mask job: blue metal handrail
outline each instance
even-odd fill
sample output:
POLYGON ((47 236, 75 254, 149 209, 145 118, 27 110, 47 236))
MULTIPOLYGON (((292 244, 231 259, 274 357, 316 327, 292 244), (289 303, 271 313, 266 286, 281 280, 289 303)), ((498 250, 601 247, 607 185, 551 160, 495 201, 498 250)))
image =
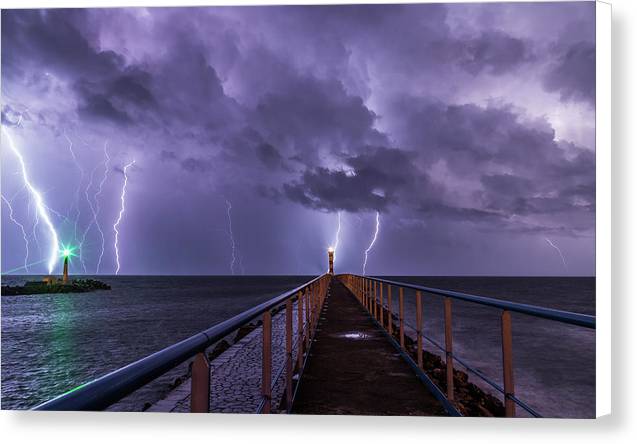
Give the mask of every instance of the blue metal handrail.
POLYGON ((518 303, 482 296, 423 286, 402 282, 366 276, 364 278, 374 281, 396 286, 430 293, 455 299, 510 311, 532 316, 551 320, 592 329, 596 329, 596 317, 594 316, 560 310, 527 304, 518 303))
MULTIPOLYGON (((542 415, 518 398, 512 395, 506 395, 504 388, 488 377, 480 370, 471 366, 462 359, 456 354, 452 352, 449 356, 459 363, 468 371, 478 377, 504 396, 508 396, 518 405, 534 417, 541 418, 542 415)), ((446 354, 445 348, 428 335, 422 334, 422 337, 430 343, 436 348, 446 354)), ((404 325, 415 331, 417 329, 405 321, 404 325)))
MULTIPOLYGON (((358 291, 365 295, 369 289, 360 288, 360 280, 364 280, 401 288, 407 288, 422 293, 428 293, 466 302, 482 305, 502 310, 503 316, 508 312, 514 312, 559 322, 591 329, 596 329, 596 317, 594 316, 509 301, 459 292, 429 287, 408 283, 373 277, 354 275, 342 275, 359 280, 358 291)), ((401 326, 406 326, 416 331, 419 335, 445 354, 448 360, 456 361, 469 371, 487 383, 504 396, 506 402, 512 401, 534 417, 542 417, 542 415, 513 394, 513 382, 508 389, 505 375, 505 389, 478 370, 471 366, 451 351, 417 329, 400 318, 401 326)), ((375 308, 377 303, 382 313, 383 310, 387 311, 390 324, 393 309, 389 304, 385 305, 382 298, 382 284, 380 301, 376 298, 375 287, 373 297, 375 308)), ((505 362, 512 374, 511 349, 508 353, 509 361, 505 362)), ((451 336, 450 324, 445 319, 445 329, 450 328, 445 334, 451 336)), ((507 407, 507 417, 511 412, 514 416, 514 409, 507 407)), ((445 306, 445 316, 447 316, 447 306, 445 306)), ((371 319, 376 322, 374 313, 371 319)), ((509 342, 511 333, 509 328, 509 342)), ((503 341, 503 355, 505 354, 503 341)), ((448 316, 452 315, 449 309, 448 316)), ((450 367, 446 367, 448 372, 450 367)))
POLYGON ((35 407, 34 410, 47 410, 62 411, 103 410, 178 365, 222 339, 242 326, 250 322, 267 311, 274 309, 321 279, 323 275, 315 278, 308 282, 213 326, 182 341, 87 383, 81 385, 61 395, 35 407))

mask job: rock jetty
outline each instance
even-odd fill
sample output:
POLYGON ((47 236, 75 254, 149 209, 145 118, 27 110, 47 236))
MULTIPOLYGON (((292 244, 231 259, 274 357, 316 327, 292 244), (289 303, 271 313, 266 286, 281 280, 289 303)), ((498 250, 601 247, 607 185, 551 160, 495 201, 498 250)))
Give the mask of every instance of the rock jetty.
POLYGON ((30 281, 21 286, 1 286, 1 296, 26 295, 41 294, 64 293, 82 293, 100 290, 108 290, 112 289, 109 285, 97 280, 89 279, 74 279, 65 283, 60 280, 48 281, 30 281))

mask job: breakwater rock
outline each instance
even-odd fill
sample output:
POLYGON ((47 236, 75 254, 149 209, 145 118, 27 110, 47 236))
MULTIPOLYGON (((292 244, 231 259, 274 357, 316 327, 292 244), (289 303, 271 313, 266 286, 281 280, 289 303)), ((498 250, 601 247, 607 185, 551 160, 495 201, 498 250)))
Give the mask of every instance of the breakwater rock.
POLYGON ((28 282, 21 286, 1 286, 1 296, 24 295, 42 294, 65 293, 82 293, 100 290, 108 290, 112 289, 109 285, 97 280, 89 279, 75 279, 65 283, 58 281, 55 282, 37 281, 28 282))

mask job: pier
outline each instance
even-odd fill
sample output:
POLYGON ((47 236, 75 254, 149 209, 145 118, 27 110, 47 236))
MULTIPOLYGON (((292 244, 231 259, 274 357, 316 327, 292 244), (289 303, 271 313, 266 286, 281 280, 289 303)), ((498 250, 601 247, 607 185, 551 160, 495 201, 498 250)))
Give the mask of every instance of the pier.
POLYGON ((325 414, 425 416, 447 414, 441 404, 418 378, 413 370, 387 339, 381 327, 373 321, 351 292, 336 278, 331 283, 329 298, 326 302, 304 374, 291 413, 312 414, 325 414))
POLYGON ((35 410, 110 410, 118 401, 179 365, 190 363, 188 378, 161 400, 148 407, 150 412, 325 414, 450 416, 523 416, 542 417, 541 413, 515 395, 515 378, 512 312, 589 329, 595 329, 595 317, 587 315, 372 277, 349 274, 334 275, 331 257, 329 272, 184 340, 76 388, 38 406, 35 410), (476 304, 498 311, 500 318, 502 354, 502 385, 493 380, 453 353, 453 305, 455 301, 476 304), (425 298, 442 298, 444 309, 444 343, 440 344, 427 334, 423 321, 423 302, 425 298), (210 361, 209 350, 248 325, 254 326, 254 330, 210 361), (469 376, 489 386, 500 398, 484 393, 469 381, 469 376), (415 307, 415 325, 408 324, 405 309, 415 307), (439 356, 424 351, 424 341, 439 349, 439 356))

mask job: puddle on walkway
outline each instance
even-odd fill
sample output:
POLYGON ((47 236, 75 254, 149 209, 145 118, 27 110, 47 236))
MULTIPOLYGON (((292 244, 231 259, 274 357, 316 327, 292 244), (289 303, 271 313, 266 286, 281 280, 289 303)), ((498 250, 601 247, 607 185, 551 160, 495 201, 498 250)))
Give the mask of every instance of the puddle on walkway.
POLYGON ((338 335, 347 339, 360 340, 364 340, 370 338, 370 335, 366 333, 360 332, 349 332, 344 334, 338 335))

